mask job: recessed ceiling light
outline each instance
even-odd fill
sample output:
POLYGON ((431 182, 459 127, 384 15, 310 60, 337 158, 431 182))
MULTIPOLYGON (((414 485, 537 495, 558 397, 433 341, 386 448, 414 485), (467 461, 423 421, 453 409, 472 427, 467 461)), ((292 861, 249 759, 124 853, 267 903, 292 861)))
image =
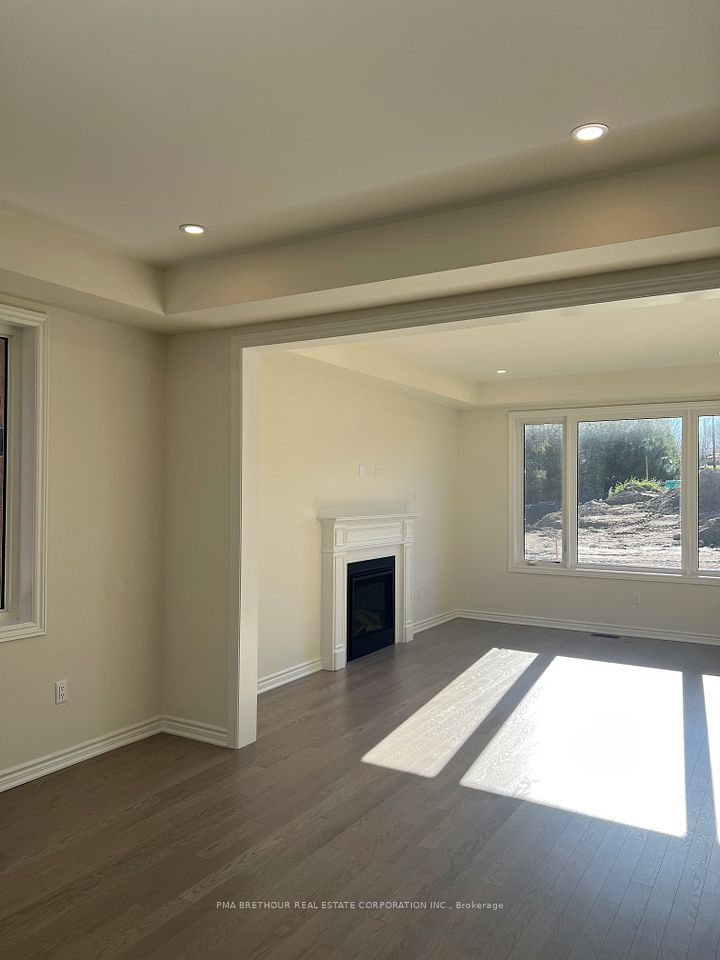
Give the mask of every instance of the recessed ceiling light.
POLYGON ((181 224, 179 228, 181 231, 189 235, 201 235, 205 233, 207 229, 203 226, 198 224, 185 223, 187 224, 181 224))
POLYGON ((497 368, 496 373, 501 375, 507 373, 507 370, 505 369, 498 369, 497 368))
POLYGON ((611 130, 605 123, 584 123, 574 129, 570 135, 574 140, 578 140, 582 143, 586 143, 589 140, 598 140, 611 130))
POLYGON ((609 132, 609 127, 601 123, 588 123, 579 126, 572 130, 571 135, 576 141, 584 142, 596 140, 601 138, 609 132))

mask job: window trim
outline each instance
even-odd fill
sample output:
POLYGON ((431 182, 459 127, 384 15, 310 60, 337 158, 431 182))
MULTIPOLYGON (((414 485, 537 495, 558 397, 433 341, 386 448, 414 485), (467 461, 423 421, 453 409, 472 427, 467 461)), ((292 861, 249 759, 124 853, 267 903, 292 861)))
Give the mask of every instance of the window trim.
POLYGON ((508 572, 517 573, 650 581, 691 583, 717 586, 720 581, 720 571, 699 570, 698 474, 699 470, 698 425, 700 415, 720 415, 720 400, 576 407, 514 411, 508 414, 509 439, 508 528, 508 572), (598 420, 651 419, 663 417, 682 418, 681 548, 681 567, 670 571, 653 567, 580 564, 577 559, 577 454, 578 422, 598 420), (563 423, 563 558, 560 564, 548 561, 526 561, 524 554, 524 425, 535 423, 563 423))
POLYGON ((6 603, 0 614, 0 642, 46 634, 47 502, 47 316, 41 313, 0 303, 0 334, 9 338, 8 403, 6 414, 7 445, 6 458, 7 462, 6 603))

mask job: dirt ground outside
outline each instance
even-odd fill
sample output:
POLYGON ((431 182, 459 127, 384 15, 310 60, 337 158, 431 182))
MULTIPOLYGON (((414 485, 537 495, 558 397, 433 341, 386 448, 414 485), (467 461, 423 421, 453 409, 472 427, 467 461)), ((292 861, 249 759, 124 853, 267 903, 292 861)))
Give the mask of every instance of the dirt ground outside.
MULTIPOLYGON (((612 499, 592 501, 580 507, 578 519, 578 562, 587 564, 636 566, 663 569, 681 569, 679 491, 673 495, 655 496, 645 493, 632 503, 613 503, 612 499)), ((557 561, 561 559, 562 542, 561 513, 553 512, 541 518, 536 524, 528 526, 525 533, 525 551, 527 559, 557 561)), ((720 546, 700 542, 700 570, 720 571, 720 546)))

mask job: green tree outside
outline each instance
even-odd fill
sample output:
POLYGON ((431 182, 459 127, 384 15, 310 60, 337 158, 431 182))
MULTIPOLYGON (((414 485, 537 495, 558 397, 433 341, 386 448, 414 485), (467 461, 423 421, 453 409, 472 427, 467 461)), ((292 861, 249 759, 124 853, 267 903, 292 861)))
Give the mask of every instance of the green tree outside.
MULTIPOLYGON (((612 488, 633 478, 662 482, 680 479, 681 460, 680 449, 680 420, 675 418, 641 420, 592 421, 579 424, 578 447, 578 489, 580 502, 606 498, 612 488)), ((525 427, 525 504, 562 500, 562 426, 558 424, 530 424, 525 427)))

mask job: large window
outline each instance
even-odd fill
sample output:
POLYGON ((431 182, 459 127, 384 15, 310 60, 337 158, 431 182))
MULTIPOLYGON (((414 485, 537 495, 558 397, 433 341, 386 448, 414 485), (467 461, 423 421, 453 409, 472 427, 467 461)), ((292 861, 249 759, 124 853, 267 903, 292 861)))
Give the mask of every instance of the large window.
POLYGON ((529 415, 511 414, 511 567, 516 569, 615 575, 637 574, 701 579, 720 576, 720 404, 690 404, 679 406, 560 411, 529 415))

